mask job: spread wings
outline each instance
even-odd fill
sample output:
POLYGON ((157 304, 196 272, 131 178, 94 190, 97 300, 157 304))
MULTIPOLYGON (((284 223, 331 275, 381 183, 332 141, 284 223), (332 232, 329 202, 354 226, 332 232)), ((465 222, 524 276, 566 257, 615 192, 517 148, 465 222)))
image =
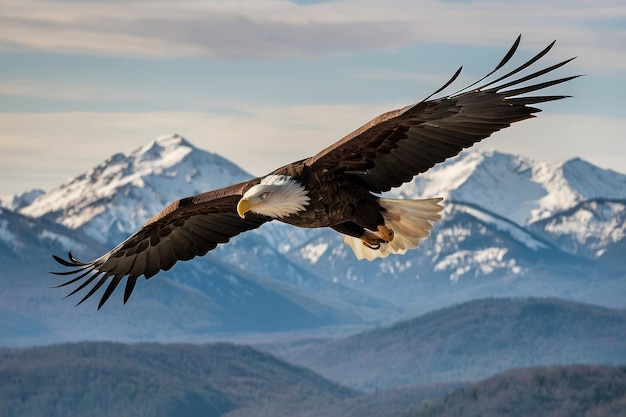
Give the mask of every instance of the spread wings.
POLYGON ((250 213, 243 219, 238 216, 236 209, 237 202, 248 188, 257 183, 258 179, 175 201, 147 222, 141 229, 107 253, 97 259, 87 262, 78 261, 70 252, 67 260, 54 256, 55 260, 65 266, 74 267, 71 271, 53 273, 59 275, 78 275, 57 287, 82 282, 68 296, 72 295, 94 283, 87 294, 82 298, 78 305, 91 296, 108 281, 108 285, 100 301, 98 309, 104 304, 125 276, 127 276, 124 298, 125 304, 134 288, 137 280, 142 274, 148 279, 162 270, 168 270, 178 261, 190 260, 196 256, 203 256, 219 244, 228 242, 230 238, 242 232, 256 228, 270 219, 266 217, 250 213))
POLYGON ((561 95, 526 95, 577 77, 573 76, 536 83, 537 78, 565 65, 570 59, 518 78, 513 77, 540 59, 553 47, 553 42, 531 59, 508 73, 478 87, 474 87, 503 67, 515 53, 520 41, 519 36, 506 55, 493 71, 473 84, 453 94, 433 100, 428 100, 446 88, 457 78, 461 69, 442 87, 421 102, 398 110, 382 114, 306 161, 305 163, 315 169, 340 170, 373 192, 383 192, 409 181, 416 175, 426 171, 437 163, 456 155, 462 150, 517 121, 533 117, 533 113, 541 111, 531 105, 569 97, 561 95), (534 82, 529 85, 521 85, 529 81, 534 82))
MULTIPOLYGON (((537 78, 549 73, 571 61, 567 60, 523 76, 515 76, 541 59, 553 46, 554 42, 527 62, 494 80, 475 87, 504 66, 514 54, 519 44, 520 37, 493 71, 475 83, 453 94, 435 99, 430 99, 449 86, 459 76, 460 68, 444 86, 419 103, 381 115, 311 158, 279 169, 281 173, 307 165, 316 170, 324 170, 347 176, 374 192, 383 192, 409 181, 415 176, 514 122, 529 118, 539 110, 531 105, 568 97, 561 95, 527 95, 574 78, 574 76, 538 82, 537 78)), ((80 304, 108 282, 98 307, 103 305, 123 279, 127 277, 124 299, 126 303, 139 276, 151 277, 161 270, 168 270, 178 261, 204 255, 219 244, 244 231, 256 228, 271 219, 249 212, 243 220, 237 215, 236 206, 245 191, 261 180, 250 181, 180 200, 167 207, 144 225, 141 229, 108 253, 90 262, 80 262, 70 254, 67 260, 54 256, 63 266, 74 267, 71 271, 55 273, 73 278, 58 287, 80 283, 69 296, 92 285, 80 304)))

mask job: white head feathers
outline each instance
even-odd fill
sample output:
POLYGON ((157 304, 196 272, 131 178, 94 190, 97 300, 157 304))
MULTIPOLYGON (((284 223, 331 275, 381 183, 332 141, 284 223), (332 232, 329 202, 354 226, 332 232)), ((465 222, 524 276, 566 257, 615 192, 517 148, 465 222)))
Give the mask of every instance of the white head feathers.
POLYGON ((260 183, 250 188, 243 196, 238 205, 238 211, 241 217, 248 211, 274 218, 282 218, 296 213, 303 210, 309 203, 310 199, 307 195, 307 191, 299 182, 288 176, 280 175, 269 175, 262 179, 260 183))

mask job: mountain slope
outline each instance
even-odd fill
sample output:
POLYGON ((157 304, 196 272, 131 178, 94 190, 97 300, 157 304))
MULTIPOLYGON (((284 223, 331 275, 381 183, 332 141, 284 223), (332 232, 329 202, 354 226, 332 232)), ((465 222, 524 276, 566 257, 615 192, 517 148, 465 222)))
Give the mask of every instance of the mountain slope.
POLYGON ((568 209, 533 223, 530 228, 545 239, 569 253, 580 255, 590 258, 597 258, 601 256, 612 246, 624 240, 626 236, 626 199, 618 200, 602 199, 586 200, 568 209))
POLYGON ((492 151, 468 150, 416 177, 414 181, 403 186, 396 192, 406 198, 419 198, 419 196, 441 196, 447 200, 472 204, 509 219, 521 226, 528 225, 587 200, 596 198, 623 199, 626 188, 626 175, 615 171, 602 169, 578 158, 566 161, 552 162, 535 161, 529 158, 492 151))
MULTIPOLYGON (((78 230, 107 245, 111 248, 140 228, 142 224, 171 202, 181 198, 250 179, 250 175, 232 163, 219 156, 199 149, 178 135, 159 137, 127 155, 116 154, 85 174, 80 175, 37 199, 19 212, 25 215, 52 220, 72 229, 78 230)), ((320 293, 347 299, 354 298, 363 301, 364 296, 336 285, 330 286, 315 278, 315 274, 289 262, 280 252, 266 246, 280 247, 293 238, 287 237, 297 232, 278 225, 268 224, 257 230, 237 236, 226 245, 221 245, 210 255, 256 275, 269 277, 300 286, 309 287, 320 293)), ((80 260, 84 256, 77 250, 72 251, 80 260)), ((371 304, 377 304, 378 300, 372 300, 371 304)))
MULTIPOLYGON (((626 267, 621 258, 626 243, 623 218, 626 207, 626 175, 603 170, 577 159, 556 163, 536 162, 524 157, 473 150, 440 164, 396 192, 406 198, 446 196, 444 216, 418 250, 372 262, 358 262, 337 233, 328 229, 298 229, 274 221, 239 236, 201 258, 176 264, 173 269, 146 282, 141 280, 129 304, 121 308, 121 292, 114 293, 104 313, 92 317, 93 302, 78 308, 84 320, 69 333, 62 331, 62 341, 115 335, 116 340, 165 340, 164 335, 192 338, 224 332, 281 331, 343 325, 387 323, 472 299, 496 296, 551 296, 621 308, 626 307, 626 267), (154 327, 143 321, 141 311, 154 312, 154 327), (102 328, 120 331, 109 334, 102 328)), ((48 294, 68 294, 63 290, 43 290, 52 280, 47 271, 56 269, 48 255, 72 251, 80 260, 88 260, 109 250, 172 200, 249 178, 248 174, 223 158, 198 149, 179 136, 164 136, 127 155, 118 154, 21 208, 20 213, 35 216, 15 224, 46 222, 60 226, 53 239, 33 233, 31 250, 9 243, 0 248, 0 256, 15 273, 9 277, 0 270, 0 281, 24 283, 36 293, 4 292, 6 317, 34 315, 51 320, 76 314, 48 294)), ((30 234, 8 221, 0 222, 0 240, 30 234)))
POLYGON ((474 301, 426 314, 417 318, 374 330, 308 347, 296 348, 283 355, 287 360, 310 368, 330 379, 361 389, 376 390, 393 387, 441 382, 477 380, 516 367, 578 363, 601 364, 626 364, 626 311, 609 309, 552 299, 488 299, 474 301))
POLYGON ((403 415, 407 417, 433 417, 444 416, 483 417, 487 416, 510 417, 519 416, 550 417, 592 416, 615 417, 623 416, 626 402, 626 367, 615 368, 584 366, 563 367, 531 369, 522 369, 508 372, 458 390, 438 400, 431 402, 403 415))
POLYGON ((355 396, 355 392, 328 381, 305 369, 293 366, 248 347, 229 344, 199 345, 167 345, 147 344, 127 345, 111 343, 81 343, 16 350, 0 350, 0 414, 7 417, 16 416, 24 417, 41 415, 70 417, 75 416, 218 416, 237 409, 249 408, 258 411, 287 409, 295 404, 310 403, 325 403, 355 396))
POLYGON ((446 416, 588 415, 621 416, 626 393, 626 367, 574 366, 513 370, 458 389, 459 384, 414 387, 366 395, 340 386, 305 369, 291 365, 248 347, 230 344, 194 345, 174 344, 170 345, 150 344, 127 345, 107 342, 58 345, 25 349, 0 349, 0 414, 7 417, 53 416, 179 416, 272 417, 339 417, 446 416))
MULTIPOLYGON (((18 346, 76 340, 111 340, 126 341, 149 340, 207 340, 211 335, 241 332, 266 332, 295 330, 362 322, 361 313, 368 310, 387 310, 385 303, 367 307, 367 298, 361 298, 365 306, 359 307, 339 302, 342 291, 333 299, 326 298, 306 288, 254 274, 222 261, 218 256, 210 255, 188 263, 182 263, 175 268, 148 281, 142 279, 137 284, 137 290, 126 305, 122 305, 121 294, 97 312, 95 307, 97 300, 90 300, 79 306, 73 307, 79 299, 62 299, 71 290, 50 288, 64 280, 48 273, 59 268, 49 254, 65 252, 70 249, 93 255, 105 251, 104 246, 78 231, 74 231, 45 218, 31 218, 0 208, 0 257, 3 267, 0 273, 0 332, 3 346, 18 346)), ((300 271, 300 276, 308 276, 306 271, 300 271)))
POLYGON ((352 254, 334 233, 326 231, 288 252, 290 258, 322 277, 380 297, 392 300, 405 310, 406 315, 414 315, 473 299, 495 296, 526 297, 557 297, 620 308, 626 307, 624 295, 626 291, 626 267, 617 260, 609 263, 603 259, 591 259, 567 253, 543 235, 516 224, 506 218, 472 205, 448 202, 443 219, 436 224, 430 237, 422 242, 419 248, 404 255, 371 262, 354 262, 352 254))
POLYGON ((14 195, 0 196, 0 207, 15 211, 32 204, 33 201, 39 197, 45 194, 44 190, 37 189, 33 190, 27 191, 18 195, 14 195))
POLYGON ((91 170, 68 181, 57 188, 36 199, 29 205, 21 209, 21 213, 33 217, 45 216, 72 229, 82 229, 86 234, 103 243, 114 245, 138 229, 146 221, 171 202, 178 199, 249 179, 250 175, 228 161, 214 154, 198 149, 185 139, 177 135, 159 137, 128 155, 116 154, 91 170))

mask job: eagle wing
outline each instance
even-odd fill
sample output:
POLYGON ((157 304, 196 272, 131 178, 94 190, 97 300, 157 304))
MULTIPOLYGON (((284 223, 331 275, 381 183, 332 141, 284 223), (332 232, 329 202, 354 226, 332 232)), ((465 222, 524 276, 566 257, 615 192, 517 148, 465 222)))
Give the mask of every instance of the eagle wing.
POLYGON ((561 95, 525 95, 578 77, 572 76, 538 83, 535 79, 569 63, 570 59, 518 78, 513 77, 540 59, 553 47, 554 41, 530 60, 493 81, 474 87, 504 66, 515 53, 520 41, 519 37, 494 70, 473 84, 453 94, 437 99, 429 99, 450 85, 460 73, 461 67, 447 83, 428 97, 416 104, 380 115, 345 137, 307 160, 305 164, 319 170, 339 170, 374 192, 384 192, 411 180, 414 176, 419 174, 501 129, 508 127, 511 123, 533 117, 533 113, 541 111, 531 105, 569 97, 561 95), (534 82, 529 85, 519 86, 529 81, 534 82))
POLYGON ((124 277, 127 277, 124 299, 126 303, 135 286, 137 279, 143 274, 147 280, 162 270, 168 270, 178 261, 186 261, 198 256, 202 256, 217 246, 242 232, 256 228, 272 219, 249 212, 243 220, 237 213, 236 204, 246 190, 260 180, 257 179, 182 199, 172 203, 143 225, 142 228, 103 256, 89 262, 80 262, 69 252, 67 260, 53 255, 56 261, 65 266, 74 267, 72 271, 52 272, 58 275, 73 275, 72 279, 57 286, 61 287, 82 281, 68 296, 72 295, 94 283, 88 293, 80 300, 79 305, 92 295, 108 281, 110 281, 100 301, 98 309, 105 303, 124 277))

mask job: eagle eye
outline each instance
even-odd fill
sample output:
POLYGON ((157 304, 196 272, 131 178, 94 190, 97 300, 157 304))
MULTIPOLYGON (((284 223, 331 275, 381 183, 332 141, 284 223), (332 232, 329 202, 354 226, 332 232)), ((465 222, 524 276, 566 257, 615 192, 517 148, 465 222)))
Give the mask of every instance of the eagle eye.
POLYGON ((269 195, 269 193, 268 192, 264 192, 260 194, 259 197, 261 200, 265 200, 269 195))

